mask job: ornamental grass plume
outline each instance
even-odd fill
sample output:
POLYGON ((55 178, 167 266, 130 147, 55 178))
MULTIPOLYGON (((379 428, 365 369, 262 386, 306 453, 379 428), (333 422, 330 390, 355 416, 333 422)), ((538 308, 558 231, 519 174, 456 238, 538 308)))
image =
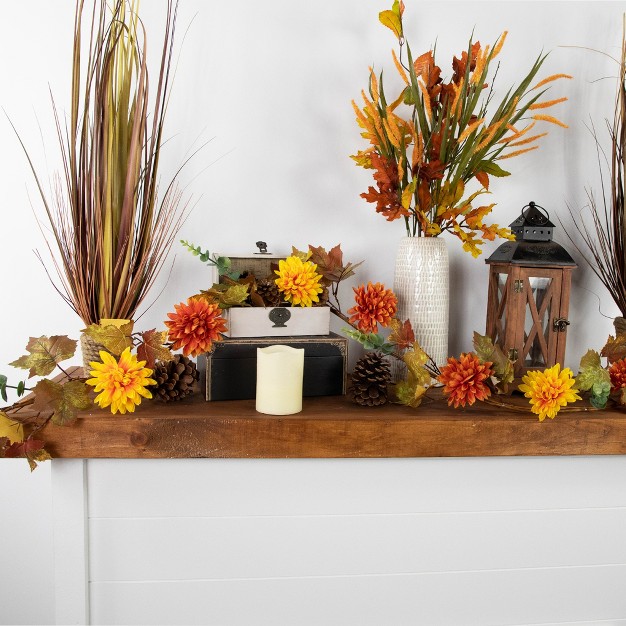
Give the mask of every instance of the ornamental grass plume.
POLYGON ((151 377, 153 370, 145 367, 146 361, 138 361, 136 355, 131 353, 130 348, 126 348, 120 356, 119 361, 106 351, 100 351, 101 362, 91 362, 89 366, 93 368, 90 372, 91 377, 85 383, 94 387, 94 392, 99 392, 94 402, 102 408, 111 407, 112 414, 119 413, 134 412, 136 406, 141 403, 142 398, 152 398, 152 394, 146 387, 157 384, 151 377))
POLYGON ((279 261, 279 269, 274 271, 279 277, 275 279, 275 283, 287 302, 291 302, 292 306, 311 307, 315 303, 319 302, 319 296, 324 290, 320 282, 323 276, 317 272, 317 265, 310 261, 303 261, 299 256, 293 255, 279 261))
POLYGON ((528 371, 522 378, 522 384, 518 387, 530 401, 532 412, 538 415, 540 422, 547 417, 554 419, 560 409, 568 404, 581 399, 574 387, 575 381, 572 371, 568 368, 560 369, 561 365, 557 363, 552 367, 543 371, 535 370, 528 371))
POLYGON ((606 289, 619 310, 622 317, 626 319, 626 16, 623 17, 621 56, 615 60, 617 67, 617 81, 614 108, 614 116, 612 122, 606 121, 610 150, 605 150, 593 122, 590 128, 596 150, 596 157, 600 179, 600 193, 598 197, 591 188, 586 189, 590 225, 583 211, 576 213, 572 207, 568 207, 573 227, 566 226, 565 231, 575 247, 606 289), (575 233, 581 238, 575 240, 575 233))
POLYGON ((391 9, 379 13, 381 23, 391 29, 398 41, 398 53, 392 52, 393 62, 401 80, 399 92, 391 95, 383 89, 383 72, 377 76, 370 67, 368 94, 362 90, 363 105, 352 102, 361 135, 370 145, 352 156, 357 165, 373 171, 375 185, 360 195, 390 222, 403 218, 408 236, 436 236, 447 230, 462 241, 464 250, 478 257, 482 243, 495 237, 512 238, 510 229, 483 223, 495 204, 474 205, 474 200, 489 190, 490 178, 510 175, 497 162, 537 149, 537 142, 548 133, 535 131, 541 124, 549 124, 566 127, 563 122, 542 112, 564 101, 565 97, 543 99, 547 86, 570 75, 555 74, 532 85, 547 55, 540 54, 518 83, 510 88, 499 103, 494 103, 493 79, 490 75, 507 33, 503 33, 493 47, 469 40, 466 50, 452 60, 453 76, 445 83, 433 49, 414 57, 403 27, 404 2, 395 0, 391 9))
POLYGON ((190 356, 194 357, 211 350, 213 341, 218 341, 222 339, 221 334, 227 331, 225 319, 221 316, 221 309, 217 303, 201 297, 191 297, 185 302, 175 305, 175 313, 168 313, 169 320, 165 321, 168 331, 168 339, 173 342, 172 349, 177 350, 182 348, 184 356, 190 356))
POLYGON ((91 0, 77 0, 75 9, 70 110, 67 121, 60 116, 53 98, 52 104, 63 171, 55 174, 51 192, 45 192, 45 185, 18 134, 40 194, 50 228, 49 250, 56 246, 58 254, 52 258, 61 284, 56 289, 86 325, 98 324, 102 318, 131 319, 152 286, 186 214, 176 182, 181 166, 168 184, 159 185, 159 168, 166 110, 170 96, 171 66, 177 9, 177 0, 164 1, 164 27, 161 41, 154 41, 150 50, 157 53, 158 73, 149 77, 147 32, 138 14, 140 0, 91 0))
POLYGON ((459 359, 449 357, 446 365, 441 368, 441 374, 437 377, 438 381, 444 384, 444 394, 448 396, 448 405, 453 405, 455 409, 460 406, 473 405, 476 400, 484 400, 491 395, 491 390, 485 382, 494 374, 491 362, 482 362, 475 353, 462 353, 459 359))
POLYGON ((359 331, 377 333, 379 323, 381 327, 389 327, 397 311, 397 298, 392 290, 385 288, 383 284, 368 282, 367 286, 362 285, 354 289, 356 305, 346 312, 351 316, 348 322, 356 326, 359 331))

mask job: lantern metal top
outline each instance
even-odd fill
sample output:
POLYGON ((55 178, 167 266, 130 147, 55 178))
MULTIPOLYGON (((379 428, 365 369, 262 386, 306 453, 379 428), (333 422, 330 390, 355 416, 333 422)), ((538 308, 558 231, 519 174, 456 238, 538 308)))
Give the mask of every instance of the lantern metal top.
POLYGON ((538 241, 552 241, 554 225, 550 220, 548 211, 532 201, 522 209, 520 216, 509 225, 517 240, 538 241))
POLYGON ((532 201, 523 208, 519 217, 509 225, 516 238, 516 241, 508 241, 499 246, 493 254, 485 261, 489 264, 510 264, 530 266, 578 266, 570 255, 560 244, 552 241, 554 225, 550 220, 548 211, 532 201))

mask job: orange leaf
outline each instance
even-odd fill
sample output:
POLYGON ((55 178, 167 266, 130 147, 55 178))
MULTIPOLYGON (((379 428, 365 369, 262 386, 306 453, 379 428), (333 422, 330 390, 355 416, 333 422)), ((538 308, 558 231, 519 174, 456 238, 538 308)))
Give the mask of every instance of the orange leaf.
POLYGON ((489 188, 489 178, 487 173, 482 171, 475 173, 476 178, 483 187, 488 190, 489 188))
POLYGON ((411 347, 415 341, 415 336, 409 319, 405 320, 403 324, 401 321, 394 317, 390 325, 392 332, 389 336, 388 341, 397 345, 400 350, 407 349, 411 347))

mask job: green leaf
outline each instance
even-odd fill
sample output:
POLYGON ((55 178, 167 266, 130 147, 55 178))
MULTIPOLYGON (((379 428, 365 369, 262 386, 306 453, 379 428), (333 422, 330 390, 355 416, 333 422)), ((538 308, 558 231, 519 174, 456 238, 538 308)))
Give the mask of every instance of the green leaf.
POLYGON ((25 383, 24 381, 20 381, 17 386, 17 393, 18 397, 20 397, 24 394, 25 388, 25 383))
POLYGON ((349 337, 360 343, 364 348, 369 350, 380 349, 385 342, 384 338, 376 333, 364 333, 358 330, 347 327, 341 330, 349 337))
POLYGON ((505 177, 510 175, 510 173, 501 168, 499 165, 492 161, 483 160, 478 163, 477 171, 483 171, 492 176, 497 177, 505 177))
POLYGON ((599 395, 593 394, 590 397, 590 402, 593 407, 599 409, 604 409, 608 401, 609 394, 603 394, 599 395))
POLYGON ((7 392, 6 391, 6 387, 8 379, 5 375, 0 375, 0 395, 5 402, 8 400, 7 392))
POLYGON ((473 344, 476 354, 481 361, 491 361, 494 350, 494 345, 492 341, 488 336, 484 336, 475 331, 473 337, 473 344))
POLYGON ((232 264, 230 258, 222 256, 219 256, 214 262, 220 275, 227 274, 230 269, 232 264))
POLYGON ((514 362, 509 359, 504 353, 499 345, 494 345, 491 339, 476 332, 474 332, 473 342, 476 353, 479 359, 484 362, 491 362, 496 377, 500 382, 503 391, 506 391, 506 385, 510 384, 514 379, 514 362))
POLYGON ((610 391, 610 375, 608 371, 601 366, 601 361, 600 354, 593 350, 588 350, 586 354, 581 358, 579 372, 576 378, 576 385, 579 390, 586 391, 594 389, 593 393, 597 395, 604 392, 595 391, 601 389, 610 391))
POLYGON ((29 377, 38 376, 45 376, 51 373, 55 368, 57 364, 72 357, 75 352, 77 342, 64 335, 62 336, 51 336, 50 338, 43 336, 36 338, 31 337, 25 349, 31 354, 23 356, 8 365, 25 369, 29 369, 29 377))

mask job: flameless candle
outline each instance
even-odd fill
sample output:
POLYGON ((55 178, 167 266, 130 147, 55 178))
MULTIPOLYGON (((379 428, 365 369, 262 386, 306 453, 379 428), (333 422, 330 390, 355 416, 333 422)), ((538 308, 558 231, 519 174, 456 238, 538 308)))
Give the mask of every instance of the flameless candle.
POLYGON ((274 345, 264 348, 257 348, 256 411, 272 415, 285 415, 297 413, 302 410, 302 395, 304 360, 304 349, 299 349, 283 345, 274 345))

